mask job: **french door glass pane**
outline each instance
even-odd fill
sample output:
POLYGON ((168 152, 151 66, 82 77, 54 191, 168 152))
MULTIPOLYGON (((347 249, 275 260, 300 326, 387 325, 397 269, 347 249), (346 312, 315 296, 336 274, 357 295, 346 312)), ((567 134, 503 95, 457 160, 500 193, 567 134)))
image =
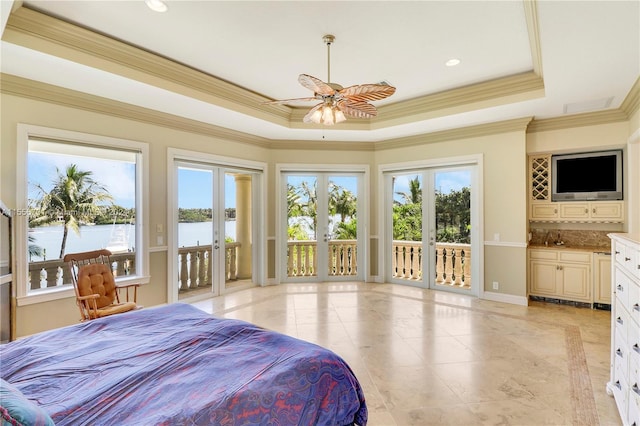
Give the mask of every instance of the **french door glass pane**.
POLYGON ((316 247, 318 230, 318 210, 317 189, 318 181, 316 176, 292 175, 287 175, 286 179, 287 185, 287 233, 288 237, 287 248, 287 277, 302 277, 317 276, 318 268, 316 247))
POLYGON ((436 269, 435 276, 435 283, 436 287, 471 290, 471 171, 467 169, 459 170, 436 171, 434 175, 435 209, 435 229, 436 233, 435 256, 436 269))
POLYGON ((190 297, 197 294, 212 291, 213 275, 212 247, 213 237, 213 201, 214 197, 213 178, 213 171, 194 167, 180 166, 178 170, 178 274, 179 298, 190 297))
POLYGON ((393 196, 392 215, 392 254, 391 258, 392 277, 395 281, 416 282, 421 282, 423 273, 423 246, 422 242, 423 228, 422 214, 423 186, 423 175, 419 173, 395 175, 392 179, 392 192, 393 196))

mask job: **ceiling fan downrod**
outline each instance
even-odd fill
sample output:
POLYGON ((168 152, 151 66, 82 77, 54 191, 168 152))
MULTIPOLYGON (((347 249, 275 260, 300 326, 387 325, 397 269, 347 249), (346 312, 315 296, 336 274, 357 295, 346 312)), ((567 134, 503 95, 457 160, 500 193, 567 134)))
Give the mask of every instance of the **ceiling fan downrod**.
POLYGON ((323 40, 327 46, 327 66, 328 70, 327 75, 328 75, 327 79, 327 83, 331 83, 330 72, 330 48, 331 44, 335 41, 335 36, 330 34, 328 34, 323 37, 323 40))

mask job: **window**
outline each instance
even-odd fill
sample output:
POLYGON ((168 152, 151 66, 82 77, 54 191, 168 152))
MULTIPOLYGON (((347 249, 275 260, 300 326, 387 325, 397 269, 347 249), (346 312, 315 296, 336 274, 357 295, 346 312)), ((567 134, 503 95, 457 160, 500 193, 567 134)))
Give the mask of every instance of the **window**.
POLYGON ((143 143, 19 124, 18 165, 18 185, 16 220, 17 237, 16 242, 18 282, 18 304, 27 304, 70 296, 73 290, 67 265, 62 260, 65 254, 106 248, 112 252, 112 267, 117 281, 138 281, 147 276, 148 255, 147 251, 144 224, 147 191, 143 190, 148 146, 143 143))

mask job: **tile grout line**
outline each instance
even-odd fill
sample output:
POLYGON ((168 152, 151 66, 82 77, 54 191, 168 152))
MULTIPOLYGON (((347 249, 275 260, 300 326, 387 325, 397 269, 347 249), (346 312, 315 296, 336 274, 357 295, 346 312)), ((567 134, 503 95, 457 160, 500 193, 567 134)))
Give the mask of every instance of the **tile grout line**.
POLYGON ((569 374, 573 425, 598 425, 600 424, 594 397, 585 354, 582 342, 580 330, 577 326, 565 326, 565 339, 568 358, 567 359, 569 374))

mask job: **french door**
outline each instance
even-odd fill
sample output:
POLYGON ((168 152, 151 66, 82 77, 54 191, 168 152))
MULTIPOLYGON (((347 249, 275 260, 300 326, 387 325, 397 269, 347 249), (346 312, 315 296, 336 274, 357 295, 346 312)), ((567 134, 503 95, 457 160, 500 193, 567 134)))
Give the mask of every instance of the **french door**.
POLYGON ((363 173, 319 172, 282 172, 281 177, 282 205, 287 207, 281 216, 281 235, 286 244, 282 244, 280 257, 281 261, 280 274, 283 282, 337 281, 364 280, 364 254, 363 233, 364 221, 358 213, 362 211, 363 173))
POLYGON ((256 224, 256 210, 252 206, 255 195, 253 189, 256 180, 259 175, 255 172, 195 161, 180 160, 174 162, 175 196, 173 242, 174 246, 171 251, 174 263, 170 300, 190 298, 198 296, 206 297, 221 294, 231 288, 245 287, 252 284, 255 247, 253 243, 256 224))
POLYGON ((454 167, 437 167, 384 173, 385 186, 386 214, 385 280, 389 282, 477 295, 478 291, 477 269, 473 264, 474 259, 472 247, 477 247, 477 214, 473 194, 475 175, 475 166, 458 166, 454 167))

